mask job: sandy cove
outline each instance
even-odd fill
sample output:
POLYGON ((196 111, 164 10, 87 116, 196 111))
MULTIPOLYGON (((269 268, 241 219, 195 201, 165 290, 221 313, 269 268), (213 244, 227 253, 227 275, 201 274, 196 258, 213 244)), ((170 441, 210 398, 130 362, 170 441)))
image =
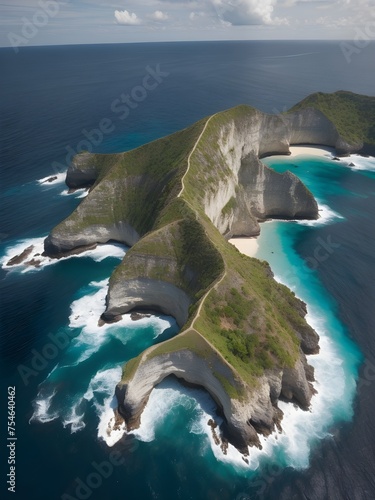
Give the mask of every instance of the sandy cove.
POLYGON ((255 257, 259 247, 259 245, 256 238, 252 237, 244 237, 240 238, 233 238, 229 240, 229 243, 233 244, 241 253, 250 257, 255 257))
POLYGON ((335 148, 324 146, 301 145, 299 146, 290 146, 290 150, 291 154, 289 157, 295 157, 301 155, 309 156, 330 157, 335 157, 336 153, 335 148))

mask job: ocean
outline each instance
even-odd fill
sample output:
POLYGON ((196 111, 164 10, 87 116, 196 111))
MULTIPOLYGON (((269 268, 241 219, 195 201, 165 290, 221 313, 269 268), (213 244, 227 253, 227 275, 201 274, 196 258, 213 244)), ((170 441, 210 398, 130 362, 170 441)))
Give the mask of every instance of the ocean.
POLYGON ((166 380, 154 390, 142 417, 141 428, 119 445, 106 431, 114 403, 114 388, 121 375, 121 366, 149 346, 175 336, 179 330, 172 317, 154 316, 134 322, 126 315, 121 323, 98 328, 97 319, 103 309, 108 278, 127 250, 119 245, 105 245, 85 255, 47 263, 38 269, 19 267, 9 270, 5 262, 31 244, 40 249, 47 233, 81 202, 83 190, 69 196, 63 178, 72 154, 84 148, 103 153, 126 151, 176 131, 214 112, 244 103, 270 113, 281 113, 312 92, 346 90, 374 96, 375 64, 375 43, 367 45, 347 63, 338 42, 197 42, 21 48, 17 55, 10 49, 0 49, 1 68, 0 119, 1 126, 0 179, 1 400, 3 420, 1 497, 44 500, 99 499, 221 500, 278 499, 375 499, 375 404, 374 267, 375 159, 356 157, 338 163, 327 157, 266 158, 265 163, 279 171, 290 169, 304 181, 319 201, 322 219, 315 223, 272 221, 262 225, 257 257, 269 261, 277 279, 291 287, 308 305, 308 319, 321 335, 321 354, 309 358, 316 371, 318 392, 308 413, 284 404, 284 432, 264 441, 263 451, 252 451, 248 467, 232 448, 226 457, 215 447, 206 421, 215 414, 215 404, 204 391, 180 386, 176 381, 166 380), (7 404, 11 394, 15 389, 16 495, 8 491, 7 404), (119 103, 128 93, 138 98, 127 106, 119 103))

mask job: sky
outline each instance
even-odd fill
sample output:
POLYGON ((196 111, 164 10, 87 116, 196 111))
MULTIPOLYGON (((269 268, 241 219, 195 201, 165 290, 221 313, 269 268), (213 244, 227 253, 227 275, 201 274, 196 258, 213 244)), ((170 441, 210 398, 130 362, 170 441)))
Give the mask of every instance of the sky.
POLYGON ((0 0, 0 47, 9 46, 108 43, 149 42, 159 41, 285 39, 339 39, 351 40, 357 44, 375 39, 375 0, 118 0, 8 0, 0 0))

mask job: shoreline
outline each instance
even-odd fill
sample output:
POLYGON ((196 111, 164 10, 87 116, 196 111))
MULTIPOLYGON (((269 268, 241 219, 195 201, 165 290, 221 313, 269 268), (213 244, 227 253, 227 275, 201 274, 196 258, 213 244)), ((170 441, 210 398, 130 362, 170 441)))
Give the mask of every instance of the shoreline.
POLYGON ((250 257, 255 257, 259 248, 259 245, 256 237, 237 237, 227 240, 234 246, 243 254, 250 257))
POLYGON ((292 158, 302 155, 309 155, 323 157, 332 157, 336 156, 336 152, 335 148, 327 146, 317 145, 316 146, 312 145, 297 145, 295 146, 290 146, 290 152, 291 154, 287 157, 292 158))

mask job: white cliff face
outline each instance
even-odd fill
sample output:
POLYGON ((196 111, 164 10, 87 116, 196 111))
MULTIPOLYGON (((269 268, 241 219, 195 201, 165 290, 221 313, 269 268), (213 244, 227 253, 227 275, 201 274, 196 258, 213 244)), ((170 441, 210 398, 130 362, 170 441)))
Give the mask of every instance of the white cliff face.
POLYGON ((234 176, 223 181, 219 181, 217 185, 217 191, 213 194, 206 197, 204 208, 206 214, 217 228, 221 234, 226 234, 230 229, 234 220, 234 215, 233 211, 223 215, 222 210, 229 201, 236 196, 236 191, 237 181, 234 176))
POLYGON ((307 109, 289 114, 286 119, 287 126, 289 130, 289 144, 310 144, 325 145, 333 147, 336 147, 337 143, 339 140, 339 135, 333 123, 328 120, 323 113, 315 109, 307 109))
MULTIPOLYGON (((227 417, 231 419, 231 400, 219 381, 213 374, 206 361, 193 352, 185 349, 186 350, 177 351, 152 358, 141 363, 131 383, 127 386, 125 404, 131 408, 132 414, 138 407, 146 402, 152 389, 165 378, 171 375, 174 375, 190 383, 203 386, 208 391, 223 410, 227 417)), ((233 378, 229 369, 227 369, 227 376, 233 378)))
POLYGON ((256 389, 244 388, 244 396, 240 399, 231 399, 214 373, 218 373, 234 386, 238 384, 230 367, 218 357, 213 357, 208 361, 190 350, 184 349, 179 351, 143 359, 131 381, 127 384, 119 384, 117 391, 120 404, 119 408, 125 419, 129 430, 139 427, 140 423, 140 416, 152 390, 156 386, 166 377, 173 375, 187 382, 204 387, 216 402, 225 417, 226 425, 224 430, 231 442, 240 449, 246 451, 248 445, 259 445, 258 432, 267 433, 272 432, 279 417, 279 411, 276 406, 277 401, 281 393, 289 399, 294 398, 298 401, 309 401, 311 394, 303 370, 302 363, 298 361, 295 369, 291 369, 283 376, 282 370, 273 370, 258 379, 256 389), (282 386, 285 378, 285 388, 282 386))
POLYGON ((110 287, 107 298, 107 311, 104 315, 104 319, 108 320, 119 315, 124 314, 136 308, 139 309, 146 308, 158 311, 168 315, 172 315, 176 320, 180 327, 184 325, 188 318, 188 311, 191 301, 187 294, 179 288, 165 281, 146 278, 141 278, 137 279, 117 281, 110 287))
POLYGON ((96 186, 82 202, 73 213, 71 217, 67 218, 52 231, 45 241, 45 251, 52 257, 72 250, 78 247, 91 245, 97 243, 105 243, 110 240, 114 240, 129 246, 133 246, 140 238, 138 232, 125 220, 119 220, 115 213, 115 206, 121 203, 121 189, 126 189, 131 182, 124 181, 116 183, 111 181, 103 180, 103 182, 96 186), (114 207, 108 208, 107 200, 112 200, 114 207))
MULTIPOLYGON (((303 188, 300 180, 291 173, 278 174, 261 163, 258 158, 271 153, 288 154, 290 145, 297 143, 309 143, 335 145, 339 137, 335 128, 321 113, 313 110, 307 110, 292 115, 278 116, 264 115, 258 112, 252 114, 246 119, 232 119, 218 130, 216 139, 218 147, 210 160, 212 165, 221 166, 211 174, 215 179, 215 187, 211 190, 207 189, 203 202, 205 213, 221 233, 230 236, 257 235, 260 231, 255 219, 264 219, 271 216, 317 218, 318 209, 311 194, 303 188), (225 209, 232 198, 236 199, 238 209, 234 206, 229 209, 225 209), (245 218, 249 218, 249 223, 246 224, 245 218), (224 177, 220 172, 225 172, 224 177)), ((199 154, 199 145, 196 152, 199 154)))
POLYGON ((66 230, 63 237, 59 234, 51 233, 45 241, 45 250, 49 253, 56 255, 68 252, 75 248, 91 245, 97 243, 105 243, 111 240, 123 243, 128 246, 134 245, 140 238, 138 233, 128 223, 121 221, 112 224, 104 225, 97 224, 84 228, 79 232, 75 231, 76 225, 70 233, 69 228, 69 221, 66 222, 66 230))

